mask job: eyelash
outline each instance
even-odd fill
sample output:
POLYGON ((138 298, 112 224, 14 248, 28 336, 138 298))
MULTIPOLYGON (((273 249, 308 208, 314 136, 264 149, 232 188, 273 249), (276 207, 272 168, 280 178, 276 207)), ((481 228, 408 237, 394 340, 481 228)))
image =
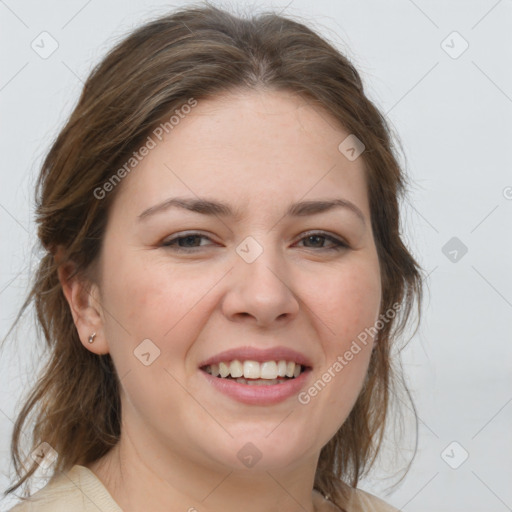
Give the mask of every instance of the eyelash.
MULTIPOLYGON (((179 240, 183 240, 192 237, 196 237, 205 238, 210 240, 210 238, 205 235, 192 232, 192 233, 166 240, 162 244, 163 247, 179 252, 191 253, 204 246, 192 247, 187 248, 176 245, 179 240)), ((336 245, 332 247, 306 248, 309 249, 317 249, 327 251, 339 251, 350 248, 348 244, 345 242, 322 232, 309 232, 302 238, 298 242, 311 237, 319 237, 330 241, 336 245)))

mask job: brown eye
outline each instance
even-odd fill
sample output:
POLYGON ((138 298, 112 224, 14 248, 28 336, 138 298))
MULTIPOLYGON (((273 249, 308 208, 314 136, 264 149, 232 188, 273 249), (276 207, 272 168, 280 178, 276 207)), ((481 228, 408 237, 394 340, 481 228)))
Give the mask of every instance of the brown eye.
POLYGON ((320 249, 325 250, 339 250, 349 248, 349 245, 342 241, 336 238, 326 234, 319 232, 321 233, 309 233, 299 241, 306 241, 312 244, 311 246, 306 246, 306 248, 320 249), (331 243, 331 247, 326 247, 323 245, 326 240, 331 243))
POLYGON ((170 248, 179 252, 181 251, 188 252, 194 251, 195 249, 203 246, 197 243, 200 239, 204 239, 211 240, 204 235, 196 233, 191 233, 184 236, 180 236, 165 240, 162 244, 163 247, 170 248))

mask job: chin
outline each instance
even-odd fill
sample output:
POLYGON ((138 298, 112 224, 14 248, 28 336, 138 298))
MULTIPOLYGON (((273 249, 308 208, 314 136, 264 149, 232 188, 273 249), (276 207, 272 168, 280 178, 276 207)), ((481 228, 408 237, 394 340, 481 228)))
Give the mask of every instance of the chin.
MULTIPOLYGON (((304 438, 295 440, 284 432, 267 434, 273 430, 269 429, 267 433, 262 435, 260 430, 257 436, 248 434, 235 436, 222 445, 222 449, 210 454, 212 458, 231 471, 272 471, 281 470, 298 464, 306 458, 311 457, 313 453, 319 452, 321 447, 316 448, 310 445, 312 438, 305 433, 304 438)), ((221 448, 219 443, 216 448, 221 448)))

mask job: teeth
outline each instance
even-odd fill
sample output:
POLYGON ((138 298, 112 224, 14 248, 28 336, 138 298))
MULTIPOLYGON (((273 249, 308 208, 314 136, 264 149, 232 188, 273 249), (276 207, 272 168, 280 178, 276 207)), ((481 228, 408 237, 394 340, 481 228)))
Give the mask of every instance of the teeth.
MULTIPOLYGON (((247 379, 247 378, 254 379, 259 379, 261 375, 260 364, 254 361, 243 361, 243 377, 247 379)), ((231 368, 233 368, 233 365, 239 361, 233 361, 231 364, 231 368)), ((234 375, 232 370, 231 372, 232 377, 236 377, 239 375, 234 375)))
POLYGON ((236 381, 237 383, 251 385, 270 385, 279 384, 287 381, 284 379, 277 379, 267 380, 263 379, 253 380, 247 380, 243 378, 237 378, 236 381))
POLYGON ((226 363, 222 362, 219 363, 218 372, 220 373, 217 373, 213 371, 216 365, 214 365, 210 366, 211 372, 212 375, 215 376, 219 375, 224 378, 228 376, 230 371, 229 367, 226 363))
POLYGON ((301 372, 301 365, 291 361, 280 360, 278 361, 267 361, 260 363, 256 361, 248 360, 242 362, 238 360, 234 360, 230 362, 221 362, 217 364, 213 364, 206 367, 207 372, 216 377, 220 377, 225 378, 229 376, 238 381, 243 381, 248 384, 256 384, 255 382, 247 381, 245 379, 263 379, 271 383, 278 383, 283 381, 278 379, 283 377, 294 378, 298 377, 301 372))
MULTIPOLYGON (((267 361, 269 362, 265 362, 260 365, 260 378, 265 379, 276 379, 278 375, 277 366, 276 362, 272 361, 267 361)), ((299 367, 298 366, 300 372, 300 365, 299 367)))
POLYGON ((236 360, 235 360, 231 362, 230 367, 229 366, 230 370, 231 377, 236 378, 244 376, 244 367, 240 361, 236 360))

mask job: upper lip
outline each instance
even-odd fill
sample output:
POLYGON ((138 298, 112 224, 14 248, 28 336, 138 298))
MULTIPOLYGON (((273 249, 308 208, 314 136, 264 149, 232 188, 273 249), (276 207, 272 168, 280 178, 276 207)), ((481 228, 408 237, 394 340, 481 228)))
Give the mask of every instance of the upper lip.
POLYGON ((310 367, 311 363, 308 357, 301 353, 287 347, 281 346, 265 349, 256 348, 254 347, 246 346, 227 350, 217 354, 205 360, 199 364, 200 368, 208 365, 217 364, 221 362, 227 362, 235 360, 244 361, 250 360, 259 362, 284 360, 291 361, 305 366, 310 367))

